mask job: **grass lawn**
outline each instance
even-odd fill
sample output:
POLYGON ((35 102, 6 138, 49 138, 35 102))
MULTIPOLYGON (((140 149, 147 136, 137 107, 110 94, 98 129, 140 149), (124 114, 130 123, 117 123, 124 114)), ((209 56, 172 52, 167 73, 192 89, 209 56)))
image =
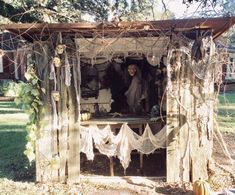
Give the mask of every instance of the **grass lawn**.
POLYGON ((23 153, 26 143, 26 137, 27 133, 26 131, 27 115, 20 109, 16 106, 14 102, 0 102, 0 178, 5 178, 14 180, 27 181, 34 180, 35 176, 35 166, 32 164, 30 167, 26 157, 23 153))
POLYGON ((235 133, 235 92, 228 92, 230 93, 220 94, 219 98, 218 113, 218 121, 220 128, 220 129, 223 133, 224 131, 231 132, 235 133))

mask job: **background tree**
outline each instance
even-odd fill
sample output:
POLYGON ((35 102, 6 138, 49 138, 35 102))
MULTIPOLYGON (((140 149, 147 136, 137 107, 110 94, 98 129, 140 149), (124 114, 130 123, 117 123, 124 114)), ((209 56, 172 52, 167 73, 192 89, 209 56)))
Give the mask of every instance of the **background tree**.
MULTIPOLYGON (((0 0, 0 16, 8 19, 12 22, 46 22, 50 23, 55 22, 75 22, 87 20, 102 21, 111 21, 113 15, 119 19, 124 20, 153 20, 163 16, 160 11, 155 9, 161 5, 165 8, 162 12, 164 14, 164 18, 175 17, 167 8, 164 3, 164 0, 20 0, 0 0)), ((182 0, 183 4, 184 0, 182 0)))
POLYGON ((223 0, 221 3, 221 4, 223 7, 223 12, 228 15, 232 15, 235 16, 235 0, 223 0))

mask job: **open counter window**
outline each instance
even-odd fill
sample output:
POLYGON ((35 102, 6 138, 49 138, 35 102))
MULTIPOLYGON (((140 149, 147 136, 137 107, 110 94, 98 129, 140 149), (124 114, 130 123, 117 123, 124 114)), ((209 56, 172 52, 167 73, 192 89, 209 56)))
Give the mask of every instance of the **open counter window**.
POLYGON ((81 103, 82 112, 91 112, 94 117, 113 117, 113 113, 117 113, 121 116, 129 117, 132 116, 159 117, 160 113, 165 114, 165 104, 162 100, 166 82, 166 67, 162 59, 156 67, 149 64, 145 56, 134 57, 124 58, 118 60, 114 57, 111 61, 98 64, 89 64, 82 61, 81 66, 82 83, 81 84, 81 94, 82 98, 81 103))

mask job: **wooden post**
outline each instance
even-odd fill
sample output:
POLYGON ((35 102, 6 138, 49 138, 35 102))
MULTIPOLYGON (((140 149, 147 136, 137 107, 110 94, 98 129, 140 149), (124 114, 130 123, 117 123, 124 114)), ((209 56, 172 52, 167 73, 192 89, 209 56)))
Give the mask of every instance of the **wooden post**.
POLYGON ((167 182, 191 181, 192 182, 200 178, 204 179, 208 179, 207 167, 212 154, 212 139, 209 139, 207 135, 209 130, 212 131, 213 125, 213 100, 210 99, 208 94, 213 94, 213 79, 207 80, 201 80, 197 78, 190 67, 190 65, 186 63, 187 64, 181 64, 181 68, 179 74, 179 78, 177 79, 168 78, 171 83, 173 89, 173 93, 168 91, 167 94, 167 134, 169 134, 167 141, 167 182), (208 118, 208 122, 203 123, 202 127, 199 127, 200 121, 200 114, 208 118), (203 144, 200 144, 201 140, 203 140, 203 144), (209 91, 204 87, 208 87, 209 91))
POLYGON ((68 182, 74 183, 78 183, 79 181, 79 171, 80 156, 79 149, 77 146, 77 145, 79 141, 79 131, 76 130, 75 125, 75 110, 76 106, 75 95, 74 95, 72 86, 70 86, 69 89, 69 132, 68 142, 69 146, 68 155, 68 182))
POLYGON ((60 166, 60 181, 64 183, 68 182, 67 181, 66 171, 67 153, 68 143, 67 145, 68 131, 68 110, 67 103, 68 95, 67 88, 64 83, 64 78, 61 78, 61 87, 61 109, 59 117, 60 124, 59 137, 59 148, 60 166))
MULTIPOLYGON (((75 123, 78 121, 78 113, 80 112, 79 99, 76 102, 76 97, 80 92, 79 86, 80 84, 80 77, 77 76, 80 70, 80 66, 74 63, 71 69, 71 86, 65 86, 64 67, 56 67, 56 74, 57 82, 49 80, 50 72, 51 56, 55 55, 49 51, 53 51, 51 47, 49 50, 49 43, 41 43, 35 44, 37 72, 41 81, 41 86, 45 92, 42 96, 42 100, 44 105, 44 112, 41 112, 40 119, 43 124, 47 124, 42 129, 43 136, 37 141, 36 148, 36 162, 37 182, 50 182, 55 181, 64 183, 68 182, 73 183, 79 183, 80 167, 80 151, 79 147, 80 139, 79 129, 76 129, 75 123), (49 161, 57 154, 59 158, 59 169, 53 169, 49 161), (60 94, 60 98, 59 101, 54 102, 51 97, 51 93, 55 88, 54 83, 56 83, 56 87, 60 94), (58 121, 54 116, 58 114, 58 121)), ((76 58, 76 55, 71 54, 72 58, 76 58)))
MULTIPOLYGON (((168 134, 167 141, 167 181, 179 181, 180 179, 179 174, 180 176, 179 169, 180 160, 179 141, 178 137, 179 127, 179 115, 177 114, 179 109, 179 105, 177 103, 174 98, 169 95, 167 95, 167 136, 168 134)), ((172 83, 173 87, 173 89, 177 89, 177 87, 178 87, 176 83, 172 83)))
MULTIPOLYGON (((141 152, 139 158, 140 156, 140 171, 141 175, 145 174, 143 172, 143 155, 141 152)), ((142 135, 143 134, 144 126, 145 125, 141 124, 139 126, 139 135, 142 135)))
POLYGON ((110 163, 110 176, 114 176, 114 168, 113 157, 109 157, 110 163))
POLYGON ((43 80, 43 82, 41 82, 41 88, 46 92, 42 94, 43 109, 41 111, 39 118, 42 125, 41 129, 40 129, 42 136, 36 143, 36 182, 41 182, 52 181, 51 174, 50 159, 53 152, 52 144, 53 138, 51 133, 52 125, 52 108, 50 103, 51 101, 51 87, 49 77, 49 63, 50 59, 48 57, 50 54, 50 50, 47 42, 41 42, 39 43, 35 43, 34 47, 36 62, 37 73, 39 77, 39 79, 43 80))

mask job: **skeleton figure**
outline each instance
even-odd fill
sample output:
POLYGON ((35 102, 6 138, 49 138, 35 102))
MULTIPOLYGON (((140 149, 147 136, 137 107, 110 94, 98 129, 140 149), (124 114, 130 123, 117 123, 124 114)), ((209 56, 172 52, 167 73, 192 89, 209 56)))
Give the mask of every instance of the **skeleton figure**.
POLYGON ((205 54, 205 50, 203 42, 203 37, 201 36, 199 37, 197 37, 196 40, 195 40, 193 45, 192 48, 191 56, 192 60, 195 60, 197 62, 201 61, 204 58, 205 54))
POLYGON ((151 118, 160 116, 160 109, 159 105, 154 105, 151 110, 150 117, 151 115, 151 118))
POLYGON ((131 76, 131 81, 130 85, 128 89, 125 93, 126 99, 127 97, 127 102, 129 106, 129 110, 133 113, 140 113, 142 110, 142 104, 141 106, 142 100, 143 100, 147 97, 146 96, 141 78, 140 70, 138 69, 137 65, 133 64, 129 64, 131 65, 128 65, 128 71, 130 78, 131 76))

